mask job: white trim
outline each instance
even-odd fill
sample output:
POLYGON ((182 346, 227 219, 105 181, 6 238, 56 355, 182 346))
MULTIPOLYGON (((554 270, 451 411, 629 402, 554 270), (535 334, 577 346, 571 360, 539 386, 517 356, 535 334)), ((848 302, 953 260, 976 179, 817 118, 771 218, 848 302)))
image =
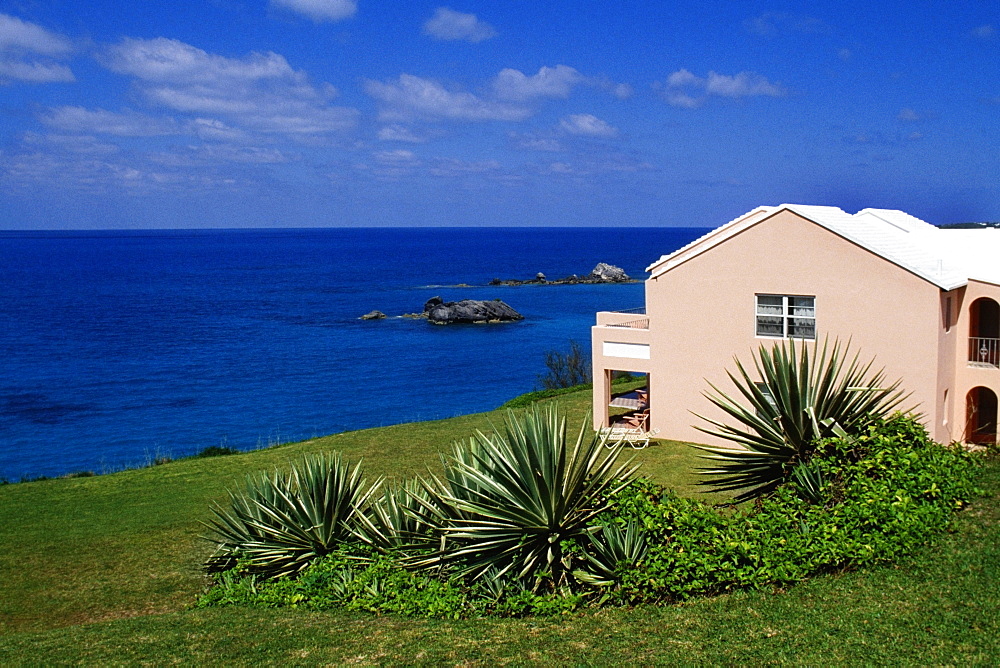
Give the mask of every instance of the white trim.
POLYGON ((604 341, 603 344, 602 352, 605 357, 613 357, 633 359, 650 360, 650 348, 649 344, 642 344, 604 341))

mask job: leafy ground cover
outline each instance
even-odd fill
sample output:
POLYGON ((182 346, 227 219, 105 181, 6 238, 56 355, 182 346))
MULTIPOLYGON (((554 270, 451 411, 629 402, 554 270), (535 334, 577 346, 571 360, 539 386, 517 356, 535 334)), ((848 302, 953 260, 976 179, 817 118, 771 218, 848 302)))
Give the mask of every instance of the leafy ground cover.
MULTIPOLYGON (((780 592, 745 592, 662 607, 648 606, 547 618, 440 621, 299 610, 188 609, 206 585, 199 566, 212 548, 197 538, 211 501, 224 498, 224 488, 241 484, 246 473, 283 464, 301 454, 337 448, 353 461, 363 457, 368 472, 402 478, 422 471, 455 441, 502 419, 498 413, 349 433, 242 455, 189 460, 107 476, 0 486, 0 633, 0 664, 75 663, 230 663, 536 663, 555 662, 804 663, 995 664, 1000 656, 1000 596, 997 585, 1000 560, 1000 467, 992 462, 983 469, 981 483, 989 494, 961 513, 952 532, 895 566, 821 577, 780 592)), ((646 475, 687 495, 698 495, 691 469, 699 464, 694 450, 676 444, 663 443, 637 453, 646 475)), ((571 422, 582 420, 590 401, 586 392, 558 397, 571 422)))
MULTIPOLYGON (((502 422, 505 412, 498 411, 437 421, 407 424, 347 433, 238 455, 180 460, 160 466, 92 477, 49 480, 0 486, 0 633, 41 629, 180 610, 193 603, 207 583, 200 567, 213 548, 198 536, 206 532, 199 522, 210 520, 210 503, 226 499, 226 490, 243 486, 246 474, 283 465, 304 454, 338 449, 351 462, 362 460, 369 475, 401 479, 425 472, 428 466, 439 466, 439 454, 448 451, 452 442, 502 422)), ((698 458, 691 448, 664 441, 637 454, 644 473, 686 495, 703 495, 691 472, 698 458)), ((588 391, 556 397, 571 424, 582 422, 591 404, 588 391)))
POLYGON ((654 663, 756 665, 995 665, 1000 654, 1000 488, 1000 468, 995 461, 984 468, 981 480, 988 494, 958 516, 952 532, 898 565, 816 578, 783 592, 744 592, 669 606, 644 606, 552 618, 443 621, 289 609, 273 610, 225 608, 189 610, 0 637, 0 664, 57 663, 314 664, 499 665, 654 663))

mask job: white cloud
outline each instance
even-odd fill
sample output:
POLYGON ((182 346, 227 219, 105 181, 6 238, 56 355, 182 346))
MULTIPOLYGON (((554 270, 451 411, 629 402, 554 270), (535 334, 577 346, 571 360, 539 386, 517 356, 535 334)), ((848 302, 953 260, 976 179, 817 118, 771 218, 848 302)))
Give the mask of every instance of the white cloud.
POLYGON ((545 137, 529 134, 523 134, 512 132, 508 135, 518 148, 529 150, 544 152, 560 152, 564 150, 559 141, 550 137, 545 137))
POLYGON ((468 161, 452 158, 438 158, 429 167, 427 172, 433 176, 454 178, 467 175, 486 174, 499 172, 501 167, 499 162, 495 160, 473 161, 468 161))
POLYGON ((72 50, 72 43, 67 38, 47 30, 36 24, 28 22, 6 14, 0 14, 0 84, 18 81, 34 83, 70 82, 75 81, 74 73, 66 66, 53 61, 68 56, 72 50))
POLYGON ((573 87, 578 84, 583 82, 587 79, 575 69, 564 65, 558 65, 554 67, 541 67, 536 75, 528 76, 518 70, 508 68, 501 71, 493 82, 493 88, 499 99, 517 101, 523 101, 539 97, 562 98, 568 97, 573 87))
POLYGON ((838 58, 845 62, 851 59, 853 55, 852 51, 846 48, 842 48, 837 51, 838 58))
POLYGON ((478 19, 475 14, 468 14, 455 11, 445 7, 438 7, 431 19, 425 22, 423 29, 423 34, 442 40, 460 40, 477 43, 493 37, 497 34, 492 26, 478 19))
POLYGON ((36 24, 23 21, 10 15, 0 14, 0 52, 10 53, 15 52, 38 54, 55 57, 68 54, 72 49, 72 44, 68 39, 47 30, 36 24))
POLYGON ((78 106, 64 106, 50 109, 39 118, 45 125, 65 131, 83 134, 103 134, 119 136, 142 137, 178 134, 180 130, 175 120, 167 118, 156 118, 128 110, 121 112, 113 112, 102 109, 89 110, 78 106))
POLYGON ((315 22, 336 21, 348 18, 354 15, 357 10, 356 0, 270 0, 273 6, 284 8, 303 15, 309 18, 315 22))
POLYGON ((669 75, 665 84, 653 85, 660 91, 663 98, 671 105, 686 108, 695 108, 702 105, 709 96, 736 98, 758 96, 766 96, 779 97, 788 94, 782 85, 771 82, 761 75, 746 71, 733 75, 725 75, 710 71, 706 77, 699 77, 684 68, 669 75))
POLYGON ((574 168, 570 164, 563 162, 553 162, 547 167, 550 172, 561 174, 571 174, 575 172, 574 168))
POLYGON ((921 120, 922 118, 916 111, 911 108, 904 108, 900 110, 897 116, 898 120, 910 122, 917 121, 921 120))
POLYGON ((531 111, 524 107, 481 99, 472 93, 448 91, 438 82, 402 73, 396 81, 384 82, 369 80, 364 83, 365 92, 382 104, 380 119, 391 121, 422 119, 434 120, 441 119, 467 121, 520 121, 530 116, 531 111))
POLYGON ((35 149, 80 155, 95 156, 105 156, 118 153, 120 149, 116 145, 101 141, 92 136, 86 135, 42 134, 29 132, 22 137, 23 146, 35 149))
POLYGON ((996 33, 995 28, 990 24, 985 24, 975 28, 970 31, 970 36, 980 39, 990 39, 994 37, 996 33))
POLYGON ((262 132, 303 136, 345 131, 355 125, 357 113, 354 109, 331 106, 328 100, 336 93, 332 87, 314 87, 303 72, 294 70, 282 56, 274 53, 252 53, 240 60, 212 54, 177 40, 157 38, 148 40, 127 39, 107 51, 103 58, 104 64, 113 71, 135 77, 140 83, 139 88, 151 102, 177 111, 191 114, 224 116, 237 126, 262 132))
POLYGON ((413 143, 424 143, 428 138, 417 135, 408 127, 398 124, 393 124, 380 129, 377 135, 380 140, 385 141, 395 141, 413 143))
POLYGON ((709 72, 705 88, 707 94, 731 97, 762 96, 785 96, 785 90, 780 85, 769 82, 765 77, 749 72, 741 72, 733 76, 724 75, 713 72, 709 72))
POLYGON ((632 97, 634 93, 633 87, 629 84, 625 83, 617 84, 612 87, 612 94, 619 99, 628 99, 632 97))
POLYGON ((600 137, 607 138, 617 136, 618 130, 606 122, 590 114, 574 114, 563 118, 560 122, 560 127, 565 131, 570 134, 581 136, 600 137))

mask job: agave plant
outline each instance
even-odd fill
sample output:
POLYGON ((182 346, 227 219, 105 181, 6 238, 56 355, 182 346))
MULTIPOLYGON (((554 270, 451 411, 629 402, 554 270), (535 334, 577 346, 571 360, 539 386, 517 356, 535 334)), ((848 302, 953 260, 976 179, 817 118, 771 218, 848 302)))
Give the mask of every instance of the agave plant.
POLYGON ((227 570, 239 564, 249 572, 268 579, 296 574, 317 558, 328 554, 344 541, 357 540, 360 521, 382 480, 369 487, 363 478, 360 464, 354 467, 342 462, 339 453, 306 456, 292 464, 287 472, 277 470, 271 475, 261 474, 248 476, 245 490, 239 493, 230 492, 229 509, 214 504, 211 510, 214 516, 206 525, 213 534, 207 538, 216 544, 216 551, 205 564, 210 573, 227 570))
POLYGON ((574 574, 578 579, 592 585, 605 587, 615 585, 619 578, 619 571, 622 567, 635 566, 644 560, 650 549, 648 533, 644 526, 633 519, 623 526, 613 524, 603 527, 601 531, 588 536, 587 553, 587 563, 574 574))
POLYGON ((553 407, 546 410, 536 408, 520 417, 508 416, 504 433, 478 433, 446 459, 444 480, 433 477, 422 481, 428 500, 423 506, 428 523, 437 523, 441 542, 432 554, 412 561, 413 565, 428 568, 447 567, 459 575, 476 580, 484 577, 530 579, 538 589, 545 582, 557 587, 567 585, 571 567, 569 556, 564 553, 565 541, 582 538, 596 529, 591 521, 608 506, 605 500, 624 486, 635 469, 628 463, 617 465, 618 450, 608 452, 599 436, 583 424, 574 444, 567 441, 566 422, 553 407))
POLYGON ((395 486, 386 486, 381 497, 368 505, 367 511, 359 516, 361 539, 382 553, 398 550, 404 551, 410 548, 418 548, 429 543, 437 523, 429 520, 426 510, 430 505, 431 501, 423 486, 415 479, 409 479, 395 486))
POLYGON ((706 458, 722 462, 716 467, 701 470, 712 479, 703 483, 724 491, 741 490, 735 501, 748 500, 770 492, 790 476, 797 465, 808 462, 820 439, 837 435, 858 435, 875 420, 895 410, 907 396, 899 387, 900 380, 886 385, 884 370, 871 371, 874 360, 862 365, 857 354, 848 359, 849 344, 842 348, 839 342, 797 346, 793 340, 770 347, 761 346, 754 358, 754 376, 736 359, 737 374, 726 372, 748 405, 744 406, 711 384, 712 392, 704 395, 739 425, 735 426, 698 415, 712 427, 697 427, 706 433, 736 443, 737 447, 695 446, 711 454, 706 458))

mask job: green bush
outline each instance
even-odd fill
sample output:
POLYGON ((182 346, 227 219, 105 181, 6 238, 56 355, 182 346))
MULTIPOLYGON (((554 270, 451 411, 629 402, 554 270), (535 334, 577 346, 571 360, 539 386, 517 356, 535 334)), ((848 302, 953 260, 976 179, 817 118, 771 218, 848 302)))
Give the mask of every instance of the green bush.
POLYGON ((771 346, 761 345, 754 357, 754 374, 735 359, 738 374, 727 373, 747 405, 742 405, 713 385, 706 397, 735 422, 736 426, 701 416, 711 427, 699 429, 713 436, 732 442, 736 446, 696 446, 710 454, 704 458, 718 463, 701 471, 710 478, 703 483, 722 491, 739 490, 738 501, 748 500, 771 492, 791 477, 808 480, 814 476, 800 467, 808 466, 821 439, 839 434, 858 435, 870 424, 892 412, 907 396, 899 389, 899 382, 886 383, 883 371, 871 372, 873 362, 860 364, 858 354, 848 359, 848 346, 841 347, 839 342, 796 346, 794 339, 771 346))
MULTIPOLYGON (((873 423, 860 436, 825 439, 816 444, 808 483, 790 482, 748 507, 719 507, 683 498, 642 478, 624 485, 596 485, 602 492, 574 510, 585 521, 575 522, 539 551, 534 533, 521 531, 513 520, 537 511, 524 487, 549 479, 515 466, 496 478, 511 484, 500 485, 487 474, 490 455, 483 448, 518 448, 507 441, 473 441, 473 447, 456 450, 448 494, 407 484, 386 493, 381 511, 368 510, 368 526, 391 536, 394 526, 410 540, 343 540, 294 576, 265 581, 244 561, 216 576, 216 585, 202 598, 201 605, 295 606, 320 609, 331 608, 441 618, 564 614, 582 607, 677 601, 736 590, 782 587, 822 573, 893 562, 945 529, 954 513, 981 492, 974 486, 976 458, 960 448, 935 444, 915 419, 898 415, 873 423), (440 544, 441 526, 425 520, 449 506, 463 514, 453 518, 458 531, 444 531, 445 543, 455 551, 435 555, 436 570, 416 570, 411 567, 434 553, 427 543, 440 544), (511 503, 501 492, 518 490, 519 502, 511 503), (471 493, 469 499, 459 498, 456 485, 471 493)), ((512 441, 534 444, 522 454, 534 452, 562 432, 558 424, 535 424, 536 437, 514 436, 512 441)), ((536 459, 532 465, 542 472, 548 467, 536 459)))
POLYGON ((369 488, 363 478, 360 464, 352 468, 336 454, 308 455, 292 463, 288 471, 277 470, 270 476, 265 474, 248 476, 245 491, 231 494, 228 508, 216 505, 211 508, 213 519, 206 525, 211 534, 208 538, 217 548, 206 564, 208 572, 219 572, 238 567, 245 572, 267 578, 295 575, 316 559, 334 551, 345 542, 361 542, 360 529, 372 497, 381 484, 381 479, 369 488))
POLYGON ((646 529, 651 548, 643 561, 618 570, 616 599, 621 602, 682 600, 694 595, 713 594, 740 588, 759 588, 791 584, 820 573, 890 562, 913 550, 946 527, 953 513, 979 493, 974 484, 975 458, 958 447, 945 447, 933 442, 915 419, 898 415, 875 423, 858 438, 835 438, 822 441, 813 460, 824 481, 817 504, 794 485, 785 485, 753 506, 724 515, 705 504, 680 498, 644 483, 620 493, 615 514, 605 522, 640 522, 646 529))
POLYGON ((208 446, 196 454, 195 456, 199 458, 204 458, 230 455, 241 453, 238 449, 226 446, 208 446))

